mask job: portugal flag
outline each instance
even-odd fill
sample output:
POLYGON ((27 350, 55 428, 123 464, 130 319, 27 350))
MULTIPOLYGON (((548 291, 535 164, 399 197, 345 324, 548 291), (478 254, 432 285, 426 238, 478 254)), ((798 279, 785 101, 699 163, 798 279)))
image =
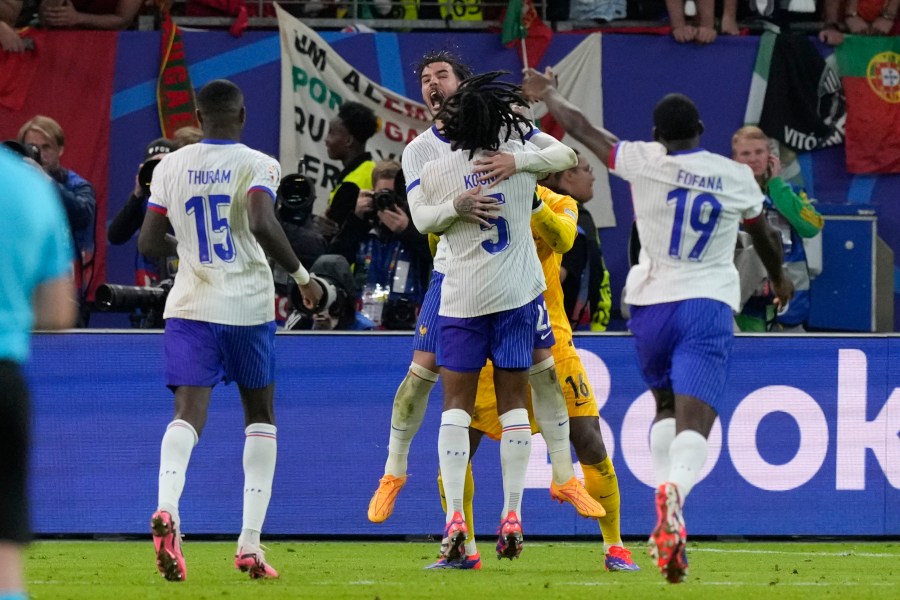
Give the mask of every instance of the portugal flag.
POLYGON ((552 29, 542 21, 535 8, 532 0, 510 0, 504 16, 501 34, 502 43, 508 47, 516 45, 525 67, 537 67, 552 39, 552 29))
POLYGON ((842 78, 847 105, 846 142, 847 170, 852 173, 900 173, 900 37, 860 36, 849 35, 836 50, 839 71, 842 78))

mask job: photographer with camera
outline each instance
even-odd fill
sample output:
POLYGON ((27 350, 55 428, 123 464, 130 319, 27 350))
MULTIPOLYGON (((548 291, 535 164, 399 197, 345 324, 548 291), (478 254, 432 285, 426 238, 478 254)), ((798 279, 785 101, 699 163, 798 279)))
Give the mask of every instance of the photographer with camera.
POLYGON ((400 164, 395 161, 383 161, 376 164, 372 177, 374 190, 360 190, 354 212, 350 214, 331 247, 332 252, 343 255, 353 267, 357 298, 362 302, 362 313, 383 329, 413 329, 419 307, 426 291, 432 267, 432 259, 427 240, 413 225, 405 195, 405 186, 400 164))
MULTIPOLYGON (((139 230, 143 222, 150 193, 150 185, 153 171, 161 158, 173 150, 173 143, 166 138, 159 138, 149 143, 145 148, 142 161, 135 176, 135 186, 125 204, 108 225, 107 238, 111 245, 122 245, 128 242, 139 230)), ((137 253, 135 260, 135 284, 139 286, 152 286, 173 275, 177 264, 177 258, 158 259, 137 253)))

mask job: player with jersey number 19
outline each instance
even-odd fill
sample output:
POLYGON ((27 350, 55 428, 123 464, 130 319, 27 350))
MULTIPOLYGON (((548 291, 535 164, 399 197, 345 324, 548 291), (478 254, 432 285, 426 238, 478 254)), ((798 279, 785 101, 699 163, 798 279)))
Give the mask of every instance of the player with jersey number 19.
MULTIPOLYGON (((467 78, 452 95, 444 101, 435 119, 441 123, 440 133, 450 142, 453 151, 425 164, 419 181, 409 182, 409 201, 414 223, 422 232, 442 232, 448 251, 438 314, 439 341, 437 358, 443 380, 444 404, 438 442, 441 474, 447 504, 446 525, 440 558, 451 563, 465 556, 466 525, 463 505, 464 483, 470 453, 469 430, 480 370, 489 357, 493 362, 498 414, 502 428, 501 465, 503 474, 504 502, 497 551, 499 557, 516 558, 522 547, 521 504, 530 449, 531 432, 527 411, 528 370, 539 353, 549 357, 554 340, 542 294, 546 286, 529 227, 537 175, 520 171, 484 191, 474 162, 486 152, 522 153, 530 146, 521 140, 532 124, 514 108, 525 104, 516 86, 496 80, 502 73, 494 72, 467 78)), ((569 168, 577 162, 572 150, 560 168, 569 168)))
POLYGON ((159 572, 169 581, 184 581, 187 573, 181 546, 179 502, 190 457, 205 424, 212 388, 221 380, 238 383, 245 417, 243 524, 233 565, 253 578, 277 578, 279 573, 266 562, 259 538, 270 499, 276 459, 276 428, 274 422, 274 284, 266 253, 282 266, 298 283, 306 306, 315 306, 322 294, 292 250, 274 213, 275 191, 280 183, 280 166, 273 158, 239 143, 246 115, 241 89, 229 81, 216 80, 203 87, 197 95, 197 115, 203 130, 204 140, 166 155, 155 169, 148 208, 139 238, 140 252, 163 257, 178 253, 180 269, 166 303, 164 343, 167 385, 175 393, 175 415, 163 438, 160 453, 158 507, 150 521, 159 572), (170 223, 175 237, 166 235, 170 223))
POLYGON ((708 436, 723 402, 728 363, 733 341, 733 312, 738 310, 740 288, 733 258, 739 224, 750 234, 775 290, 777 304, 786 305, 794 289, 783 269, 780 237, 763 216, 763 196, 749 167, 698 147, 703 128, 696 105, 686 96, 670 93, 654 107, 653 142, 621 142, 610 132, 595 126, 555 89, 553 73, 541 74, 529 68, 522 89, 532 99, 545 101, 556 121, 608 165, 612 173, 630 182, 637 226, 642 245, 638 264, 631 268, 626 281, 625 300, 631 307, 630 329, 634 335, 641 372, 656 400, 657 412, 650 433, 650 448, 658 486, 655 499, 658 520, 649 540, 649 551, 668 582, 681 583, 687 574, 686 531, 682 508, 706 461, 708 436))

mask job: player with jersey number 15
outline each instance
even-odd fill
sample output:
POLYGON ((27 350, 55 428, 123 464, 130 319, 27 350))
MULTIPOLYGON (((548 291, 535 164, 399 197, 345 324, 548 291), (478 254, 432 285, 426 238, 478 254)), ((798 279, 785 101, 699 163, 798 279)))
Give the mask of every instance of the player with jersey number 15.
POLYGON ((279 573, 266 562, 259 537, 270 499, 276 459, 276 428, 274 424, 274 285, 267 254, 296 279, 307 307, 317 306, 321 292, 291 248, 274 212, 275 193, 280 181, 280 166, 275 160, 238 142, 247 116, 241 90, 229 80, 216 80, 203 87, 197 95, 197 113, 205 139, 164 156, 154 172, 148 208, 139 238, 140 252, 160 256, 179 255, 179 271, 166 302, 164 339, 166 382, 175 395, 175 412, 161 443, 157 510, 150 519, 158 570, 169 581, 183 581, 187 574, 181 543, 181 522, 178 508, 190 457, 205 424, 212 388, 221 380, 238 383, 245 416, 243 523, 234 561, 235 567, 255 578, 277 578, 279 573), (175 237, 166 235, 170 223, 175 237))

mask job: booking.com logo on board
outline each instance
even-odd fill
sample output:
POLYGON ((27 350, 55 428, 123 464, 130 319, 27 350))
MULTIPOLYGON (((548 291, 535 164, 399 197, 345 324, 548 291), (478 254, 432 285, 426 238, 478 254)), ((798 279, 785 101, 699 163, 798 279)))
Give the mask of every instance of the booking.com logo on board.
MULTIPOLYGON (((900 488, 900 395, 897 388, 889 388, 889 393, 878 396, 873 390, 885 389, 885 368, 870 369, 867 354, 859 349, 841 349, 834 345, 831 354, 837 353, 836 369, 827 369, 819 359, 820 369, 807 369, 785 360, 751 369, 755 379, 772 381, 736 398, 730 390, 728 413, 717 419, 710 434, 708 458, 698 480, 704 481, 723 461, 728 461, 741 479, 755 489, 773 492, 787 492, 804 486, 827 469, 835 490, 865 490, 883 477, 892 488, 900 488), (766 421, 775 418, 783 431, 762 436, 766 421), (796 385, 774 383, 791 375, 802 380, 796 385), (778 460, 772 460, 772 447, 778 446, 778 460), (832 448, 834 460, 825 461, 832 448)), ((624 400, 621 393, 612 394, 618 376, 633 378, 638 375, 617 359, 612 372, 602 357, 603 338, 578 338, 579 351, 600 410, 603 440, 620 473, 626 467, 633 477, 647 486, 655 487, 648 434, 655 412, 655 400, 642 384, 636 396, 624 400), (615 433, 606 418, 608 414, 621 425, 615 433)), ((526 486, 544 488, 551 473, 544 442, 536 435, 526 486)), ((729 374, 729 389, 746 387, 747 371, 738 351, 729 374)), ((883 363, 883 357, 876 356, 874 363, 883 363)), ((757 338, 749 342, 770 344, 757 338)))

